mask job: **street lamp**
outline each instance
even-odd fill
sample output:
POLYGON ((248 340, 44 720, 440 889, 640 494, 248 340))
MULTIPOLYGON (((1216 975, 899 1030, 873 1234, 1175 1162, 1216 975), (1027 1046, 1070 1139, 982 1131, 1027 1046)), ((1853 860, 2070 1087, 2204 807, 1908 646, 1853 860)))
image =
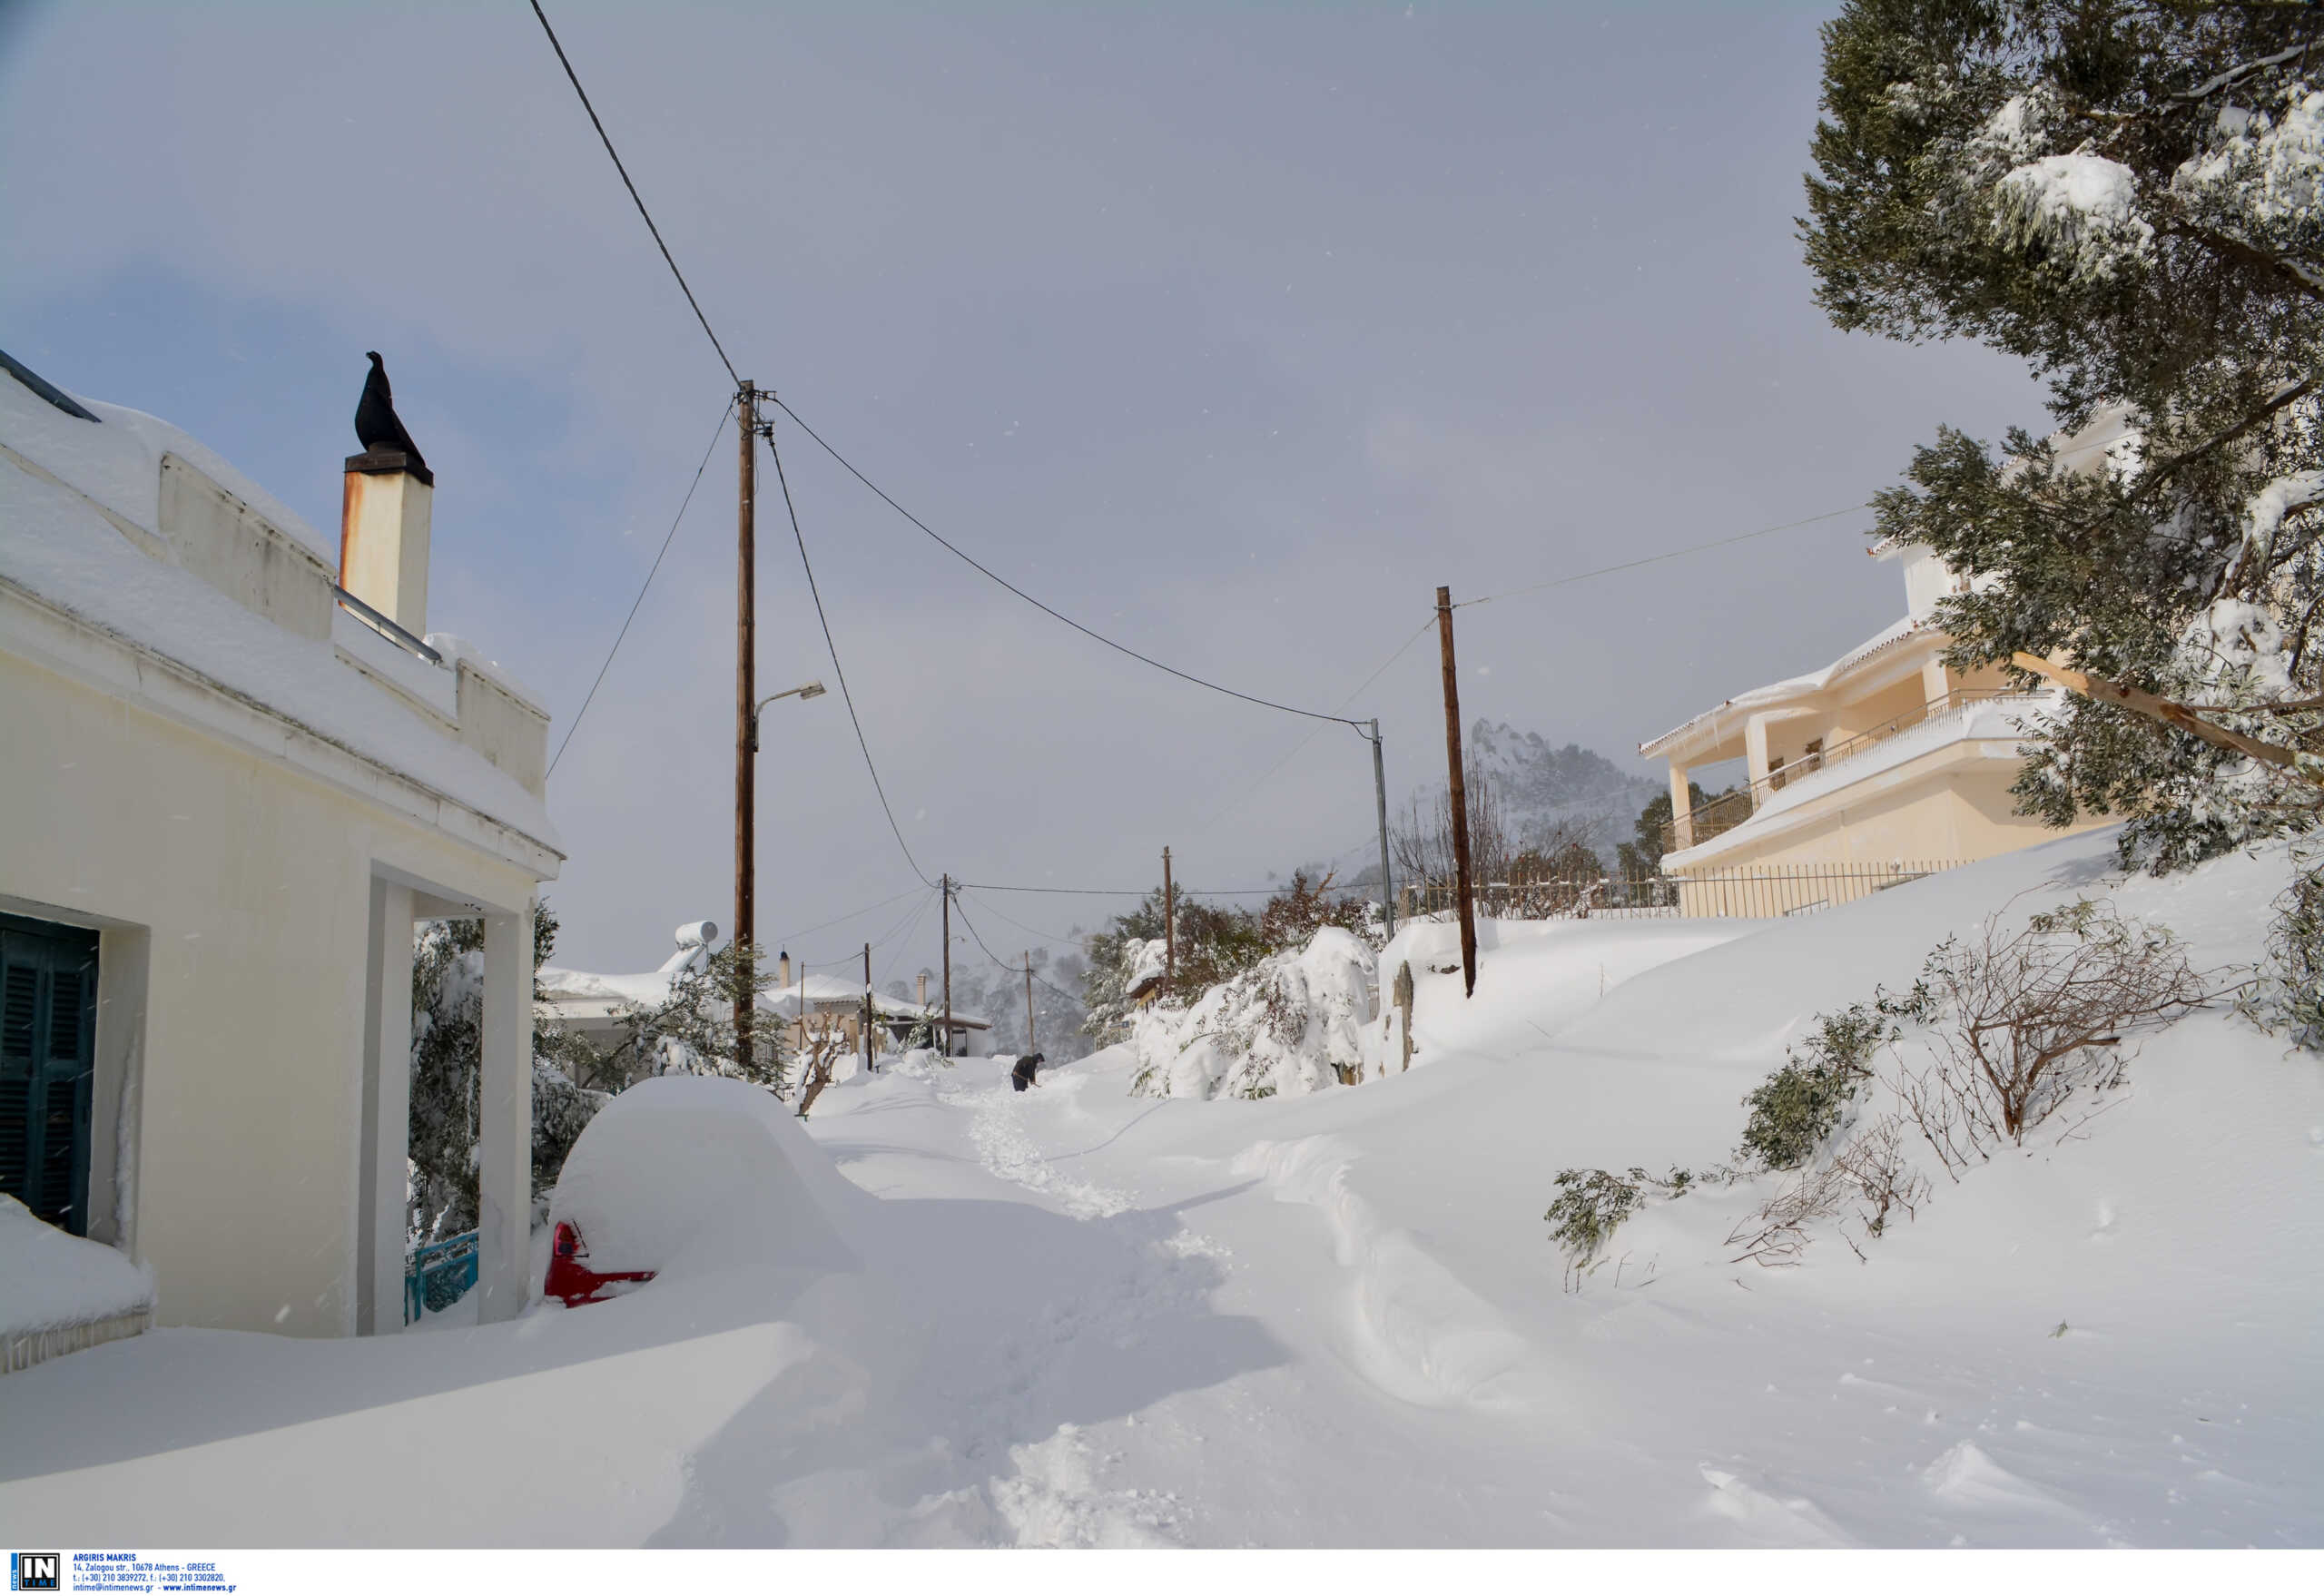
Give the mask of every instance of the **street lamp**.
POLYGON ((761 699, 753 708, 752 714, 750 749, 753 754, 759 750, 759 716, 766 705, 780 699, 794 697, 805 700, 823 695, 827 690, 820 681, 814 681, 761 699))

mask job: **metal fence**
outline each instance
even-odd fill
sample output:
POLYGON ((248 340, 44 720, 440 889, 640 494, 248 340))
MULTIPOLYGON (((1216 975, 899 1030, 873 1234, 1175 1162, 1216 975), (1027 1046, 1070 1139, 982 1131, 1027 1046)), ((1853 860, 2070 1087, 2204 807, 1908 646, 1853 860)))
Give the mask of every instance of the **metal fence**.
MULTIPOLYGON (((1482 917, 1513 920, 1672 918, 1773 918, 1817 912, 1954 868, 1964 861, 1896 861, 1877 862, 1750 866, 1678 874, 1608 872, 1563 876, 1538 881, 1480 884, 1475 890, 1476 911, 1482 917)), ((1402 918, 1451 912, 1456 905, 1452 882, 1408 885, 1399 893, 1402 918)))
POLYGON ((422 1245, 406 1256, 405 1324, 416 1323, 427 1312, 442 1312, 467 1294, 478 1283, 479 1232, 470 1231, 434 1243, 422 1245))

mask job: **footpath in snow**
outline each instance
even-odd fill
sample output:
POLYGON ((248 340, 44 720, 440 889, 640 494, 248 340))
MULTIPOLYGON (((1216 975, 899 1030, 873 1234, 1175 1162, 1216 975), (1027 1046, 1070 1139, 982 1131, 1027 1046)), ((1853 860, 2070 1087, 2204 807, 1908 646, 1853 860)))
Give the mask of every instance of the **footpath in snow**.
POLYGON ((1561 1167, 1705 1167, 1731 1158, 1750 1090, 1820 1012, 1909 984, 1929 948, 2016 899, 2015 913, 2097 892, 2172 928, 2204 967, 2254 961, 2288 863, 2279 848, 2162 881, 2114 878, 2103 833, 1989 861, 1806 920, 1713 926, 1502 927, 1472 1000, 1420 958, 1413 1069, 1383 1080, 1257 1100, 1132 1096, 1137 1060, 1114 1049, 1011 1092, 1004 1063, 921 1059, 828 1089, 810 1123, 747 1112, 729 1151, 692 1158, 646 1128, 608 1167, 665 1191, 642 1242, 684 1255, 653 1286, 586 1310, 537 1309, 514 1324, 340 1344, 166 1329, 0 1378, 0 1528, 67 1542, 871 1545, 2314 1545, 2324 1534, 2315 1465, 2324 1412, 2324 1068, 2222 1010, 2196 1013, 2143 1046, 2106 1111, 1949 1180, 1938 1168, 1915 1216, 1857 1249, 1827 1234, 1790 1269, 1737 1263, 1729 1234, 1774 1178, 1649 1203, 1577 1284, 1542 1221, 1561 1167))

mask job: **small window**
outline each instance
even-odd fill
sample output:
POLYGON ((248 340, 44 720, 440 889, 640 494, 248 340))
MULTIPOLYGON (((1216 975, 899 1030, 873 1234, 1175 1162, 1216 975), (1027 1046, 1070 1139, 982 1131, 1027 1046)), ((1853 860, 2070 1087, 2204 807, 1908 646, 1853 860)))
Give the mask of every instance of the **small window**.
POLYGON ((94 931, 0 914, 0 1191, 21 1201, 38 1217, 77 1235, 86 1234, 93 1089, 98 936, 94 931))

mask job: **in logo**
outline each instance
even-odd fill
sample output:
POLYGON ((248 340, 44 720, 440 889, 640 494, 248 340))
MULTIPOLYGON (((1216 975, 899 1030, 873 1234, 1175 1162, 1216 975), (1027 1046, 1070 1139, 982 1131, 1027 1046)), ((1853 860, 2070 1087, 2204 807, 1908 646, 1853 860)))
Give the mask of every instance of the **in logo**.
POLYGON ((11 1555, 11 1591, 61 1591, 61 1554, 52 1552, 15 1552, 11 1555))

